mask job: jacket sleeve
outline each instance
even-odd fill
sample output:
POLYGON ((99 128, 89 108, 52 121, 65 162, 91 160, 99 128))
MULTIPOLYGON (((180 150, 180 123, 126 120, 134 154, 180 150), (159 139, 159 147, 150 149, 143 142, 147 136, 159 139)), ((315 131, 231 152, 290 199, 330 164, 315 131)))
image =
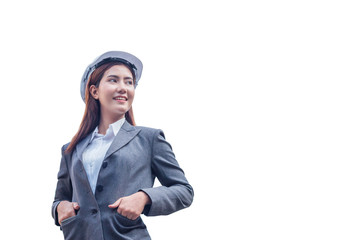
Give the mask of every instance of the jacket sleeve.
POLYGON ((143 191, 151 198, 151 205, 149 205, 144 209, 143 213, 147 216, 167 215, 190 206, 193 200, 194 193, 192 187, 188 182, 173 153, 171 145, 165 140, 164 134, 160 129, 154 134, 152 148, 152 170, 162 185, 160 187, 141 189, 143 191))
POLYGON ((52 206, 52 217, 54 218, 55 222, 56 225, 59 226, 58 220, 57 207, 60 202, 64 200, 71 201, 72 199, 72 187, 69 174, 68 168, 66 162, 64 151, 66 149, 66 145, 65 144, 62 148, 62 156, 60 165, 60 169, 57 176, 58 180, 56 189, 55 196, 52 206))

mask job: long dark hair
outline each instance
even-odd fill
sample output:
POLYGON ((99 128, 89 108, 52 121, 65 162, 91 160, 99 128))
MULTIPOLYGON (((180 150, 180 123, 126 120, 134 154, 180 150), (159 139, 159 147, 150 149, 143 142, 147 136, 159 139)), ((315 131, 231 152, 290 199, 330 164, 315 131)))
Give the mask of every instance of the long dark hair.
MULTIPOLYGON (((110 68, 115 65, 123 65, 127 67, 131 72, 135 83, 135 75, 133 69, 129 66, 121 62, 113 62, 105 63, 94 70, 94 71, 90 76, 88 82, 86 86, 85 95, 85 111, 79 128, 76 134, 75 134, 66 150, 67 153, 71 153, 75 149, 76 145, 95 129, 95 127, 99 125, 100 117, 100 102, 92 97, 89 91, 90 86, 94 85, 98 87, 103 76, 106 71, 110 68)), ((125 118, 130 124, 136 126, 135 122, 132 107, 125 114, 125 118)))

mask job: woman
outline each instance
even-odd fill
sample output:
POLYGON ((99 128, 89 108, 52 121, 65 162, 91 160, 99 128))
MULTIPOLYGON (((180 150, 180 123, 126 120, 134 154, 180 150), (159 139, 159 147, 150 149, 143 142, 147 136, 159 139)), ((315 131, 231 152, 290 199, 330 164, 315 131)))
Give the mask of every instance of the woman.
POLYGON ((80 240, 137 239, 143 240, 150 238, 145 225, 140 217, 142 213, 147 216, 166 215, 187 207, 193 202, 193 190, 184 175, 176 160, 171 147, 165 139, 162 130, 136 126, 131 105, 133 101, 137 84, 140 78, 143 66, 139 59, 129 53, 113 51, 102 55, 89 65, 84 74, 81 83, 81 95, 86 104, 85 112, 78 131, 70 142, 62 147, 62 155, 55 197, 52 208, 52 214, 57 226, 61 226, 65 239, 80 240), (153 188, 155 176, 161 182, 162 186, 153 188))

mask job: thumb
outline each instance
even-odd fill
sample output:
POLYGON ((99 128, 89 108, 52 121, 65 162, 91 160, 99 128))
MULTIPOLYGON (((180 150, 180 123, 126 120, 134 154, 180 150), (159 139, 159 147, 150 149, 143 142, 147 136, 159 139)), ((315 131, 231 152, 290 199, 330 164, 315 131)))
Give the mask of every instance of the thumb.
POLYGON ((79 210, 80 207, 79 206, 77 202, 72 202, 73 207, 75 210, 79 210))
POLYGON ((110 208, 117 208, 120 204, 122 200, 122 198, 119 199, 114 203, 110 205, 107 206, 110 208))

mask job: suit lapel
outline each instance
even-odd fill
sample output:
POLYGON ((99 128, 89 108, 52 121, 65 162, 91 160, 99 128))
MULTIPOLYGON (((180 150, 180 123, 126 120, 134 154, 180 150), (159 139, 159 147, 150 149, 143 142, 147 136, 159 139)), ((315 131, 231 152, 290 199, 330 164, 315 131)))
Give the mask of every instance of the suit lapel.
POLYGON ((92 132, 86 136, 78 145, 77 143, 76 150, 76 154, 79 160, 82 160, 82 154, 85 149, 88 145, 92 135, 92 132))
POLYGON ((126 121, 125 121, 118 133, 115 137, 113 142, 111 144, 106 154, 104 159, 105 159, 112 154, 117 151, 124 146, 134 138, 140 131, 140 129, 138 129, 133 126, 126 121))

